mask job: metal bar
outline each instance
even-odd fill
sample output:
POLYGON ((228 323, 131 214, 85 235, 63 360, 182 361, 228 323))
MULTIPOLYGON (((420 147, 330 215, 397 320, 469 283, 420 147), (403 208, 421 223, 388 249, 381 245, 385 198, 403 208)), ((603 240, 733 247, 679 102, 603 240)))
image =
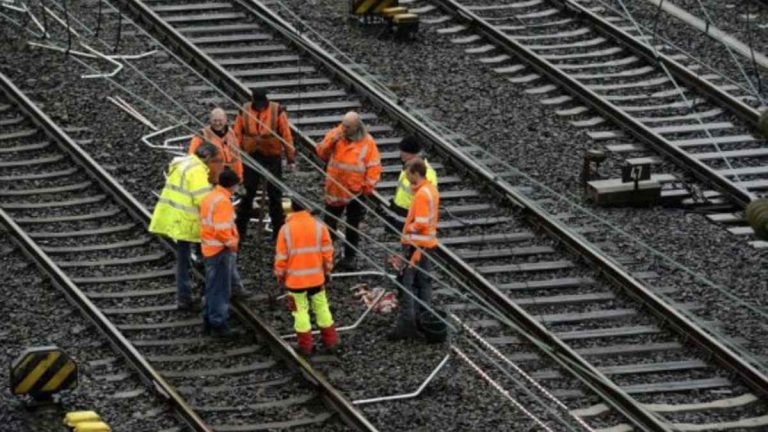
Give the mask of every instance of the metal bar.
POLYGON ((409 393, 387 396, 356 400, 352 402, 356 405, 359 405, 389 401, 408 399, 414 398, 419 396, 436 375, 444 366, 450 358, 450 354, 446 354, 445 356, 438 365, 422 383, 415 391, 409 393))

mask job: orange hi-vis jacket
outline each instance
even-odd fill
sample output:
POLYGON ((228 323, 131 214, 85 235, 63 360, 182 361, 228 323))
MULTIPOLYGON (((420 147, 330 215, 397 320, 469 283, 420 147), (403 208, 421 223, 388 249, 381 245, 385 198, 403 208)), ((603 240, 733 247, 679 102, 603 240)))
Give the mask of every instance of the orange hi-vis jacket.
POLYGON ((257 153, 266 156, 281 156, 284 149, 287 162, 291 163, 295 162, 295 149, 291 130, 285 112, 278 103, 272 102, 264 109, 257 111, 252 108, 252 102, 247 102, 242 107, 235 120, 234 127, 235 132, 241 139, 240 144, 242 149, 250 154, 257 153), (278 136, 283 139, 284 143, 279 140, 278 136))
POLYGON ((298 290, 321 286, 325 283, 325 274, 330 272, 333 267, 333 246, 328 229, 323 223, 316 219, 307 211, 301 211, 287 215, 287 220, 280 230, 277 238, 274 271, 279 280, 283 280, 287 290, 298 290))
POLYGON ((357 141, 351 142, 344 136, 341 124, 327 133, 322 141, 316 147, 316 151, 321 159, 328 162, 325 186, 325 203, 332 206, 342 206, 350 202, 354 197, 362 192, 366 194, 372 192, 381 175, 380 155, 376 143, 369 133, 357 141))
POLYGON ((437 229, 439 218, 439 196, 437 188, 427 180, 422 180, 422 182, 413 187, 415 193, 412 205, 406 218, 401 239, 401 243, 417 246, 423 248, 433 248, 437 246, 437 229))
POLYGON ((243 176, 243 166, 239 151, 239 139, 236 133, 232 128, 228 128, 227 132, 223 138, 220 137, 208 126, 199 131, 199 133, 192 138, 189 148, 189 154, 193 155, 198 147, 207 141, 212 143, 218 147, 221 153, 225 166, 229 166, 238 176, 242 182, 243 176))
POLYGON ((236 251, 238 246, 239 237, 234 218, 234 207, 231 201, 231 192, 227 189, 220 186, 216 186, 213 191, 206 196, 200 205, 201 235, 201 246, 202 252, 205 257, 211 257, 219 253, 226 248, 236 251))

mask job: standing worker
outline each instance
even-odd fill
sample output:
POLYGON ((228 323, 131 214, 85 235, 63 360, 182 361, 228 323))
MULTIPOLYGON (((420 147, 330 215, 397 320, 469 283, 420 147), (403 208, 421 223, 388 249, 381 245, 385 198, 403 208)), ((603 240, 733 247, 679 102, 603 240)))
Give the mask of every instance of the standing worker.
POLYGON ((233 285, 239 277, 236 265, 236 256, 238 249, 239 238, 235 222, 234 207, 231 200, 232 194, 238 186, 239 179, 236 173, 229 169, 225 168, 220 175, 217 184, 212 192, 207 195, 200 204, 201 238, 201 248, 204 259, 206 283, 205 294, 205 306, 203 315, 204 327, 204 333, 222 337, 232 335, 227 323, 229 308, 229 300, 233 285))
MULTIPOLYGON (((417 138, 413 136, 406 136, 400 142, 398 146, 400 151, 400 158, 403 164, 403 168, 399 174, 397 188, 390 207, 398 216, 405 218, 407 215, 412 203, 414 195, 411 185, 407 177, 405 167, 407 163, 420 155, 422 148, 417 138)), ((422 158, 427 168, 426 178, 433 186, 438 187, 437 175, 426 159, 422 158)), ((395 219, 393 224, 402 231, 403 225, 399 220, 395 219)))
POLYGON ((410 290, 410 294, 406 293, 402 296, 401 308, 396 327, 387 337, 391 340, 401 340, 415 337, 420 316, 431 306, 432 296, 432 289, 429 274, 431 270, 431 264, 427 257, 422 256, 422 250, 433 250, 437 245, 437 229, 439 217, 439 197, 437 188, 426 179, 427 170, 425 162, 420 158, 413 158, 406 166, 406 175, 414 192, 413 202, 406 218, 401 238, 401 242, 403 246, 403 255, 409 260, 403 267, 402 285, 405 289, 410 290), (420 302, 415 301, 414 297, 418 298, 420 302))
POLYGON ((317 144, 316 151, 320 158, 327 162, 327 175, 325 183, 325 195, 326 213, 323 221, 335 232, 337 221, 346 209, 347 217, 346 241, 344 257, 336 269, 351 271, 356 269, 355 257, 359 239, 358 227, 365 214, 365 208, 360 200, 360 195, 370 196, 381 176, 380 156, 376 143, 365 127, 358 113, 349 111, 343 118, 342 123, 327 133, 322 142, 317 144))
MULTIPOLYGON (((234 130, 241 139, 240 147, 278 179, 282 179, 282 154, 285 154, 288 172, 295 169, 295 150, 291 131, 285 110, 277 103, 269 101, 265 89, 253 88, 252 93, 252 101, 244 104, 235 121, 234 130)), ((240 203, 237 214, 237 227, 242 238, 246 237, 248 223, 252 214, 254 198, 259 187, 260 177, 256 171, 246 166, 244 170, 244 185, 246 192, 240 203)), ((269 202, 269 213, 273 229, 273 242, 284 221, 284 215, 282 207, 282 191, 270 182, 266 185, 269 202)))
POLYGON ((241 181, 243 177, 243 166, 240 154, 239 139, 234 130, 228 126, 228 120, 226 112, 220 108, 216 108, 211 111, 209 118, 209 126, 202 129, 192 139, 189 146, 189 154, 194 154, 196 149, 204 142, 208 142, 214 144, 219 150, 222 156, 224 162, 224 166, 233 170, 238 176, 241 181))
POLYGON ((174 158, 169 166, 165 185, 154 209, 149 228, 150 232, 168 237, 176 241, 176 263, 177 309, 190 311, 194 308, 189 276, 192 243, 200 243, 199 206, 205 196, 211 191, 212 173, 218 173, 222 168, 223 160, 217 147, 209 142, 197 147, 194 155, 174 158))
POLYGON ((288 306, 294 318, 294 328, 297 336, 299 349, 306 355, 311 355, 313 348, 313 340, 309 313, 310 305, 316 317, 317 324, 321 332, 323 343, 330 350, 338 344, 338 338, 325 290, 325 284, 333 267, 333 246, 328 229, 323 223, 313 217, 296 198, 290 204, 293 211, 279 232, 276 244, 274 271, 280 285, 284 285, 288 291, 288 306))

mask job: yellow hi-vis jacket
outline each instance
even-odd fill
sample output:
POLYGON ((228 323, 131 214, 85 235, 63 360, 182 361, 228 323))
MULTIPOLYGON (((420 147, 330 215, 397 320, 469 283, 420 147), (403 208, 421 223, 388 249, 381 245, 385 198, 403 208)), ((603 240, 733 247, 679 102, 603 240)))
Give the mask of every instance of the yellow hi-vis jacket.
POLYGON ((174 158, 170 164, 165 186, 155 207, 149 227, 150 232, 168 237, 172 239, 200 243, 200 225, 199 206, 202 200, 212 189, 208 181, 209 170, 204 162, 194 155, 174 158))
MULTIPOLYGON (((398 184, 394 198, 394 202, 397 206, 407 210, 411 207, 415 193, 412 191, 410 183, 407 178, 404 168, 400 173, 398 180, 398 184)), ((433 186, 438 187, 438 182, 437 175, 435 171, 425 159, 424 161, 427 168, 426 178, 433 186)))

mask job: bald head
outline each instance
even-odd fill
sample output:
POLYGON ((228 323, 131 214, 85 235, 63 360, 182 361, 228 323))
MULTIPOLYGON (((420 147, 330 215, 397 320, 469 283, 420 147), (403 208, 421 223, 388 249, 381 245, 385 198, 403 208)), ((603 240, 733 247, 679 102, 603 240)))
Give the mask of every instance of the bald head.
POLYGON ((214 108, 210 113, 209 118, 209 122, 213 130, 221 132, 225 129, 228 123, 227 115, 225 111, 221 108, 214 108))
POLYGON ((342 122, 342 128, 345 138, 352 141, 356 141, 360 139, 364 136, 365 132, 360 116, 357 112, 351 111, 344 115, 342 122))

